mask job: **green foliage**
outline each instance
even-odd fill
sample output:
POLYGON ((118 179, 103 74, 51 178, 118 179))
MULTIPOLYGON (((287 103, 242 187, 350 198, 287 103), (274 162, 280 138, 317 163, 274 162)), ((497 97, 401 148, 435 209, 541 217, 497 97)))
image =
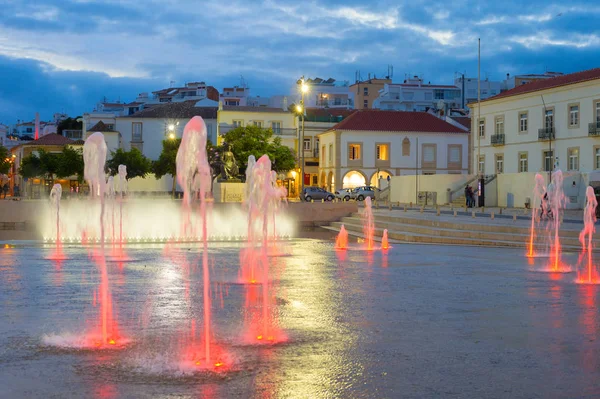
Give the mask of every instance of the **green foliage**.
POLYGON ((69 146, 65 146, 62 152, 59 157, 59 162, 57 172, 57 177, 64 178, 72 176, 77 175, 79 183, 83 181, 84 173, 84 165, 83 154, 81 149, 75 149, 69 146))
POLYGON ((69 117, 60 122, 57 127, 57 134, 62 135, 63 130, 82 130, 83 126, 82 127, 82 122, 78 122, 77 119, 82 117, 79 116, 75 118, 73 118, 69 117))
POLYGON ((284 172, 295 168, 296 161, 292 150, 286 146, 282 145, 280 136, 273 138, 273 130, 253 126, 248 126, 244 127, 238 127, 227 132, 224 136, 224 141, 229 144, 240 169, 240 174, 244 174, 247 166, 248 156, 253 155, 258 159, 266 153, 272 161, 273 169, 278 172, 284 172))
POLYGON ((151 172, 152 168, 152 162, 141 153, 137 148, 131 148, 130 152, 119 148, 111 153, 112 157, 107 161, 106 166, 110 175, 115 176, 118 172, 118 165, 126 165, 127 169, 127 180, 137 177, 145 178, 147 174, 151 172))
POLYGON ((0 146, 0 174, 7 174, 9 171, 11 166, 10 159, 11 155, 7 148, 1 145, 0 146))
POLYGON ((42 170, 42 174, 52 180, 57 173, 60 162, 60 154, 52 153, 46 151, 42 149, 38 149, 38 155, 41 165, 42 170))
POLYGON ((46 173, 43 170, 41 162, 39 157, 35 153, 31 153, 29 156, 22 158, 19 169, 19 173, 22 177, 27 179, 42 176, 46 173))
POLYGON ((163 148, 158 160, 152 162, 152 169, 151 169, 154 174, 156 179, 159 179, 168 174, 174 177, 176 176, 176 158, 177 152, 181 143, 181 139, 177 138, 178 139, 173 139, 163 140, 162 144, 163 148))

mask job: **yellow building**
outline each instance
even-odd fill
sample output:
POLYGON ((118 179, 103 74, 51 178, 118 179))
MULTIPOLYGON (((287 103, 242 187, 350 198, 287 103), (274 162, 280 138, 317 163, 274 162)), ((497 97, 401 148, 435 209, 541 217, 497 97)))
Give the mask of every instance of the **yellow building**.
MULTIPOLYGON (((222 145, 222 138, 225 133, 237 127, 251 126, 255 126, 263 128, 271 128, 276 136, 281 138, 282 144, 287 146, 294 151, 294 154, 298 154, 298 129, 299 125, 297 116, 288 110, 283 108, 244 106, 224 106, 220 102, 217 118, 218 145, 222 145)), ((293 170, 279 176, 279 181, 288 191, 288 197, 295 198, 299 197, 300 184, 301 184, 298 170, 293 170)))
POLYGON ((384 88, 384 85, 393 83, 391 79, 382 79, 375 78, 357 82, 350 86, 350 90, 354 91, 355 105, 354 109, 373 109, 373 102, 379 95, 379 90, 384 88))

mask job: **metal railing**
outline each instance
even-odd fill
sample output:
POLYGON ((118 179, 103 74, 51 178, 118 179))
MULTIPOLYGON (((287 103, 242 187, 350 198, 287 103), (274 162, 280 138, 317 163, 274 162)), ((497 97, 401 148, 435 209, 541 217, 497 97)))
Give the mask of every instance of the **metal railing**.
POLYGON ((327 99, 328 100, 322 99, 324 100, 317 100, 317 106, 331 107, 338 106, 352 106, 354 102, 350 99, 335 99, 331 100, 327 99))
POLYGON ((589 124, 589 128, 588 133, 589 136, 600 136, 600 121, 596 121, 589 124))
MULTIPOLYGON (((272 129, 275 136, 292 136, 296 137, 298 134, 298 130, 294 128, 278 128, 274 129, 269 126, 263 126, 264 129, 272 129)), ((233 124, 219 123, 219 133, 222 135, 236 128, 233 124)))
POLYGON ((491 144, 494 145, 504 145, 505 143, 505 134, 493 134, 495 135, 491 135, 491 144))
POLYGON ((67 138, 74 139, 82 139, 82 130, 63 130, 62 133, 63 136, 67 138))
POLYGON ((544 128, 538 129, 538 139, 541 140, 551 140, 555 139, 555 128, 553 127, 548 127, 544 128))

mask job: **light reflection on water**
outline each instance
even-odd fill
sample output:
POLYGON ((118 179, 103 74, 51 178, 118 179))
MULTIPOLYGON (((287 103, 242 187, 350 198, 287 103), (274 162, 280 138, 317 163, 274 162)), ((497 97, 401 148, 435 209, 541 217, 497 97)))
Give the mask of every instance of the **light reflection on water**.
POLYGON ((466 397, 506 397, 503 387, 516 386, 523 397, 547 397, 559 390, 573 397, 596 394, 595 382, 600 377, 596 353, 600 352, 600 341, 595 339, 598 328, 597 309, 599 290, 592 286, 574 285, 572 275, 562 273, 556 280, 546 273, 535 273, 518 251, 477 248, 477 256, 472 256, 473 248, 396 245, 384 253, 376 251, 366 253, 353 247, 344 252, 334 251, 332 242, 312 240, 290 241, 269 259, 276 291, 276 316, 289 341, 272 346, 254 346, 242 343, 245 286, 238 282, 239 244, 211 244, 210 256, 213 267, 213 307, 215 340, 231 357, 224 373, 198 373, 182 368, 177 357, 181 337, 188 333, 191 319, 202 325, 202 277, 197 265, 200 254, 196 245, 173 246, 165 255, 162 246, 128 246, 129 262, 108 264, 120 326, 134 341, 124 349, 100 351, 64 350, 40 345, 44 334, 83 333, 96 316, 90 294, 97 285, 98 271, 84 248, 65 248, 69 258, 58 267, 44 258, 52 248, 22 247, 0 249, 0 386, 9 387, 8 395, 115 398, 120 397, 250 397, 263 398, 312 397, 441 397, 459 393, 466 397))

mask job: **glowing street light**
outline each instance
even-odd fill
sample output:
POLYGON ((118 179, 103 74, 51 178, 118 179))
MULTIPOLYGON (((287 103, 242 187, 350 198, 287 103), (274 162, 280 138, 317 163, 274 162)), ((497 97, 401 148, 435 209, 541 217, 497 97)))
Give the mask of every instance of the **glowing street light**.
POLYGON ((299 104, 297 105, 296 106, 296 111, 299 113, 297 114, 302 114, 303 112, 303 106, 299 104))
POLYGON ((301 156, 300 158, 301 160, 301 174, 300 178, 301 182, 301 194, 304 189, 304 171, 305 167, 304 146, 304 139, 305 131, 304 127, 305 115, 305 108, 304 97, 309 91, 309 87, 306 82, 303 76, 298 82, 301 94, 301 99, 300 104, 296 106, 296 110, 302 117, 301 134, 301 138, 299 141, 299 148, 301 156))
POLYGON ((173 130, 174 132, 175 126, 174 124, 173 124, 169 124, 168 126, 168 130, 172 132, 173 130))
POLYGON ((173 132, 171 132, 168 137, 169 137, 169 139, 173 140, 177 137, 176 136, 173 132))

